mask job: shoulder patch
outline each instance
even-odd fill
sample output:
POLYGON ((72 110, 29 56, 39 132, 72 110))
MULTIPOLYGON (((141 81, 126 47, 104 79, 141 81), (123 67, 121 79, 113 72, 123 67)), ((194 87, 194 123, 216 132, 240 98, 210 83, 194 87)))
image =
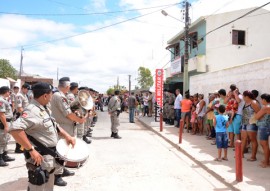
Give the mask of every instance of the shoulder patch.
POLYGON ((21 118, 27 118, 28 114, 24 112, 23 112, 21 116, 23 117, 21 118))

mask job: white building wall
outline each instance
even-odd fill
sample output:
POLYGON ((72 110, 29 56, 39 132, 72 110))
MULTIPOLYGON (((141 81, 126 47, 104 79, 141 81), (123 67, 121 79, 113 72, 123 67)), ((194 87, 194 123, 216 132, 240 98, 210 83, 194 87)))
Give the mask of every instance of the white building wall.
POLYGON ((206 95, 222 88, 227 90, 228 92, 230 84, 236 84, 241 93, 246 90, 251 90, 255 89, 259 91, 261 96, 262 93, 270 93, 270 58, 265 59, 254 62, 230 68, 225 69, 221 71, 211 72, 190 77, 190 90, 191 94, 198 93, 202 93, 206 95))
MULTIPOLYGON (((206 63, 208 66, 208 72, 216 71, 254 61, 260 59, 270 57, 269 45, 270 43, 270 26, 268 23, 270 20, 270 15, 267 10, 261 9, 244 18, 239 20, 213 32, 206 36, 206 63), (232 45, 232 29, 237 30, 246 30, 246 45, 244 46, 232 45)), ((243 10, 220 14, 211 16, 207 18, 206 27, 206 31, 208 32, 246 13, 251 9, 243 10)))

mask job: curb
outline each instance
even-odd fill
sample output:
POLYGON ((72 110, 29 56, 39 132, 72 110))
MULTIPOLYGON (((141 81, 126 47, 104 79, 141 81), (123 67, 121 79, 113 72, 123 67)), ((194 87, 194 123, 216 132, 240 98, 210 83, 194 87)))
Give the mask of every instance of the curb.
POLYGON ((212 170, 210 169, 205 165, 201 162, 199 161, 183 149, 177 144, 173 142, 163 135, 157 131, 155 130, 149 125, 144 122, 138 118, 136 119, 145 127, 149 130, 151 131, 163 139, 168 143, 178 150, 179 151, 183 153, 183 154, 189 158, 195 163, 214 177, 219 181, 229 188, 230 189, 237 191, 241 191, 239 190, 241 189, 237 188, 230 183, 228 182, 221 176, 212 170))

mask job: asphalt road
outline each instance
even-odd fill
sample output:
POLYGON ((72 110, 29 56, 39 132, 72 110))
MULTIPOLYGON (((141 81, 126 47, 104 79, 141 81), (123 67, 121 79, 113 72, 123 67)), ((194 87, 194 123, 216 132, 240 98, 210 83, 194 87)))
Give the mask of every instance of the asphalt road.
MULTIPOLYGON (((83 167, 74 170, 77 174, 72 177, 67 177, 63 178, 69 183, 66 187, 55 187, 55 191, 84 191, 88 190, 97 191, 174 191, 213 190, 229 190, 229 189, 192 161, 161 138, 145 128, 138 122, 132 124, 128 122, 128 113, 121 114, 120 119, 121 126, 119 132, 123 139, 117 140, 110 138, 110 121, 107 112, 101 112, 97 123, 93 133, 92 144, 88 146, 90 152, 90 156, 87 162, 83 167)), ((9 167, 0 168, 0 191, 11 191, 26 190, 27 184, 27 174, 22 155, 13 154, 14 143, 12 140, 9 145, 11 155, 16 157, 16 161, 10 163, 9 167)))

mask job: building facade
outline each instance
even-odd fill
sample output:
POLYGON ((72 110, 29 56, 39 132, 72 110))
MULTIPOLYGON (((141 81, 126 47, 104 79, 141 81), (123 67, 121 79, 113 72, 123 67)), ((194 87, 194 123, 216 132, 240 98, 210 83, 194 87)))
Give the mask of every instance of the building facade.
MULTIPOLYGON (((266 66, 270 64, 270 52, 268 46, 270 42, 270 26, 266 24, 270 19, 270 12, 264 9, 260 9, 238 20, 230 22, 254 9, 252 8, 213 15, 209 16, 201 17, 191 24, 190 29, 189 64, 188 62, 189 80, 189 89, 192 94, 198 92, 207 94, 221 88, 228 88, 231 83, 238 84, 240 91, 257 89, 261 92, 270 92, 269 89, 262 87, 261 81, 262 75, 267 81, 268 77, 261 74, 270 73, 270 68, 266 66), (251 68, 247 77, 247 68, 251 68)), ((181 83, 183 78, 184 42, 184 31, 182 31, 169 40, 167 49, 171 50, 171 66, 167 69, 167 75, 167 84, 181 83)))

